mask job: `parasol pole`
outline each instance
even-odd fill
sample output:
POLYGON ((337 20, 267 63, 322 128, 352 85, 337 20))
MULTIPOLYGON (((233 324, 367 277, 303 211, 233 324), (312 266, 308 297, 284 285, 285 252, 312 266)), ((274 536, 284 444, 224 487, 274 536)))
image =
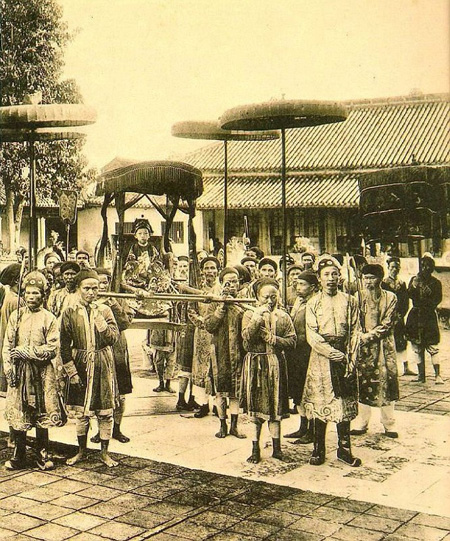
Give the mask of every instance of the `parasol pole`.
POLYGON ((224 215, 223 222, 224 266, 227 262, 228 226, 229 222, 228 209, 228 141, 266 141, 280 138, 278 132, 273 130, 242 131, 237 131, 222 129, 219 125, 217 121, 185 121, 176 123, 172 127, 172 135, 184 138, 215 140, 220 140, 224 142, 224 184, 223 195, 224 215))
POLYGON ((281 173, 281 188, 282 210, 283 223, 282 246, 283 269, 282 272, 282 297, 283 305, 287 308, 287 222, 286 199, 286 143, 285 128, 281 128, 281 150, 282 154, 281 173))
POLYGON ((36 204, 36 195, 35 172, 35 151, 33 134, 31 134, 29 140, 28 140, 30 180, 29 187, 29 237, 29 262, 30 270, 37 268, 37 227, 36 204))
POLYGON ((285 306, 287 302, 287 271, 286 267, 287 247, 287 223, 286 200, 286 129, 293 128, 307 127, 344 121, 348 115, 345 107, 335 102, 319 102, 299 100, 283 100, 240 106, 227 110, 220 119, 221 128, 227 130, 243 130, 254 131, 272 129, 281 129, 281 146, 282 153, 281 176, 283 227, 282 243, 283 267, 283 278, 282 299, 285 306))
POLYGON ((227 255, 228 233, 228 141, 224 139, 224 202, 224 231, 223 235, 224 243, 224 267, 226 267, 227 261, 227 255))

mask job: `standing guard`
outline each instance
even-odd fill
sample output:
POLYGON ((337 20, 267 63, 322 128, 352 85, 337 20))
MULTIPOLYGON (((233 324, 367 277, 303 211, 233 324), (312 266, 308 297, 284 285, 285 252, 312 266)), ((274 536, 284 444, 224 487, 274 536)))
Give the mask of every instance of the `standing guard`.
MULTIPOLYGON (((200 407, 198 411, 194 414, 194 418, 201 418, 206 416, 209 412, 209 397, 211 393, 211 335, 205 328, 204 318, 208 310, 208 305, 199 303, 194 307, 188 308, 188 317, 195 326, 192 374, 193 392, 200 407)), ((200 261, 200 267, 203 277, 203 282, 201 292, 204 294, 212 294, 217 286, 217 282, 219 267, 219 262, 217 258, 213 256, 209 256, 200 261)))
POLYGON ((79 450, 75 456, 67 460, 67 465, 73 465, 83 459, 87 448, 87 438, 91 417, 96 416, 98 421, 101 446, 100 460, 109 467, 117 466, 117 462, 109 456, 108 449, 113 427, 113 413, 118 405, 119 397, 112 346, 119 338, 119 331, 111 309, 107 306, 95 302, 98 293, 99 277, 95 271, 83 268, 77 275, 75 281, 79 295, 78 303, 65 309, 62 315, 60 332, 61 356, 65 371, 70 380, 67 407, 75 418, 79 450))
POLYGON ((48 428, 63 426, 67 420, 60 401, 57 382, 52 361, 57 354, 59 343, 58 325, 55 317, 43 307, 44 296, 48 285, 42 273, 33 271, 24 278, 23 285, 25 305, 12 313, 9 319, 3 346, 3 357, 8 386, 5 413, 5 418, 14 432, 14 457, 5 464, 6 469, 15 470, 26 468, 26 432, 32 428, 36 427, 37 465, 42 470, 52 469, 54 465, 48 456, 48 428))
MULTIPOLYGON (((119 395, 119 406, 114 410, 113 419, 113 427, 112 438, 117 440, 121 443, 127 443, 131 440, 121 432, 121 424, 125 410, 125 405, 126 395, 131 393, 133 388, 130 367, 128 346, 125 331, 131 325, 135 311, 128 304, 125 299, 116 299, 112 297, 107 297, 101 300, 106 305, 110 307, 112 311, 120 333, 119 339, 112 345, 119 395)), ((99 277, 99 292, 106 292, 110 290, 112 277, 109 270, 99 267, 96 271, 99 277)), ((91 442, 96 443, 100 443, 100 432, 91 438, 91 442)))
POLYGON ((397 298, 397 306, 394 318, 395 322, 394 327, 394 332, 395 344, 397 355, 397 361, 403 362, 403 375, 408 376, 418 375, 410 369, 406 355, 407 346, 407 342, 405 334, 405 318, 409 308, 409 298, 407 288, 405 282, 398 277, 401 267, 400 258, 393 256, 387 261, 388 271, 388 276, 383 279, 381 286, 384 290, 389 291, 395 294, 397 298))
MULTIPOLYGON (((229 398, 229 404, 231 419, 230 434, 238 438, 245 438, 246 436, 238 432, 237 426, 239 409, 239 401, 238 397, 244 352, 241 334, 243 311, 240 307, 225 302, 211 304, 205 318, 205 329, 212 334, 212 369, 216 398, 216 404, 220 421, 220 429, 215 436, 219 438, 225 438, 228 434, 228 428, 226 420, 226 414, 227 398, 229 398)), ((222 293, 233 298, 237 297, 239 285, 239 272, 232 267, 226 267, 220 273, 219 280, 222 285, 222 293)))
POLYGON ((352 296, 338 291, 340 275, 339 265, 335 259, 324 257, 318 264, 319 279, 323 290, 309 300, 306 307, 306 336, 311 348, 311 352, 303 397, 303 403, 307 417, 314 420, 314 447, 310 462, 311 466, 324 464, 326 453, 325 438, 328 421, 337 423, 338 443, 337 458, 353 467, 361 466, 361 459, 352 456, 350 438, 350 421, 357 416, 357 401, 358 393, 355 361, 360 330, 357 300, 352 296))
POLYGON ((436 265, 431 255, 424 255, 421 259, 421 268, 418 274, 411 279, 408 288, 408 294, 412 301, 413 306, 408 315, 406 326, 406 336, 411 343, 413 351, 416 356, 419 375, 417 381, 422 383, 426 381, 425 370, 425 350, 430 354, 435 374, 435 384, 443 384, 444 382, 440 374, 439 349, 440 335, 436 310, 442 299, 442 283, 432 275, 436 265))
POLYGON ((299 408, 300 418, 300 424, 298 430, 283 437, 288 438, 295 438, 294 444, 308 444, 313 442, 313 420, 307 420, 306 413, 302 401, 303 394, 311 350, 306 338, 306 302, 316 293, 318 286, 318 280, 317 275, 312 271, 308 270, 300 273, 297 277, 295 287, 297 296, 292 309, 291 315, 297 337, 296 344, 294 349, 287 350, 286 354, 288 366, 288 383, 289 395, 293 400, 294 406, 299 408))
POLYGON ((272 458, 282 459, 280 433, 281 435, 281 419, 289 417, 289 408, 287 370, 285 352, 295 346, 296 337, 294 327, 290 316, 283 310, 277 308, 278 301, 279 283, 275 280, 266 278, 256 282, 254 288, 260 306, 245 313, 242 323, 242 334, 244 347, 247 352, 244 361, 240 393, 240 404, 244 412, 248 414, 252 422, 254 431, 252 441, 252 455, 246 460, 251 463, 258 463, 261 458, 260 447, 259 443, 262 425, 267 420, 272 438, 273 446, 272 458))
POLYGON ((394 410, 395 401, 399 399, 399 391, 396 354, 394 336, 394 330, 397 299, 394 293, 382 289, 380 285, 384 275, 383 266, 376 264, 369 264, 362 267, 363 289, 359 295, 359 302, 362 332, 361 337, 360 353, 358 362, 359 384, 359 406, 358 416, 354 422, 354 428, 349 432, 353 435, 360 435, 366 433, 371 414, 371 407, 379 407, 381 412, 381 421, 384 427, 385 435, 391 438, 398 438, 398 433, 393 430, 395 425, 394 410))

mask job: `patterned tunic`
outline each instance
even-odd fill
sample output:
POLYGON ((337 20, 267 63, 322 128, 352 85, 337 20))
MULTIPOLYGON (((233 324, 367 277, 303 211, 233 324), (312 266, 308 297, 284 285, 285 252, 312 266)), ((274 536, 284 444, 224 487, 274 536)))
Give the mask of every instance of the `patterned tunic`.
POLYGON ((324 292, 320 292, 309 300, 306 307, 306 332, 307 340, 311 347, 311 353, 303 396, 303 404, 308 418, 317 418, 323 421, 339 422, 352 420, 357 414, 357 404, 358 394, 356 370, 354 360, 357 352, 360 328, 357 302, 355 298, 338 291, 335 296, 331 296, 324 292), (346 353, 348 344, 352 355, 350 364, 345 361, 335 362, 328 359, 329 352, 336 350, 346 353))
POLYGON ((396 311, 397 299, 393 293, 382 290, 379 300, 374 300, 366 289, 361 292, 361 300, 360 305, 362 326, 365 332, 364 336, 370 341, 360 345, 360 353, 358 361, 359 385, 359 401, 364 404, 372 406, 384 406, 399 398, 398 374, 397 367, 394 335, 393 331, 396 311))
POLYGON ((16 361, 16 370, 18 385, 13 387, 8 386, 5 413, 5 418, 10 426, 19 431, 26 431, 35 426, 46 428, 65 425, 66 417, 60 402, 54 368, 51 361, 55 358, 59 344, 59 335, 56 319, 51 313, 42 308, 32 312, 27 306, 19 309, 19 326, 16 334, 18 311, 14 311, 9 319, 3 347, 3 357, 5 365, 5 372, 9 380, 13 366, 10 358, 11 350, 16 347, 25 352, 27 359, 16 361))
MULTIPOLYGON (((211 357, 212 353, 211 334, 205 329, 204 318, 208 311, 208 305, 204 303, 199 303, 188 311, 188 317, 193 325, 195 326, 193 359, 192 374, 192 383, 198 387, 205 388, 207 393, 210 394, 212 389, 211 382, 211 357)), ((216 286, 210 287, 204 285, 202 288, 202 294, 207 294, 215 291, 216 286)))
POLYGON ((70 382, 67 402, 68 408, 76 413, 87 416, 112 414, 117 405, 119 396, 112 347, 119 337, 119 331, 112 310, 103 304, 91 303, 88 310, 81 302, 73 307, 66 308, 62 315, 60 332, 61 356, 64 367, 69 377, 77 373, 81 380, 81 385, 70 382), (105 320, 99 331, 94 321, 99 314, 105 320))
POLYGON ((286 350, 295 346, 296 337, 294 327, 290 316, 282 310, 276 309, 263 318, 256 315, 250 310, 245 313, 242 324, 242 335, 244 343, 244 347, 248 352, 245 357, 242 373, 240 396, 240 406, 249 416, 264 419, 270 421, 278 421, 289 416, 289 411, 287 369, 285 354, 286 350), (269 345, 261 338, 261 332, 263 328, 275 335, 275 345, 269 345))

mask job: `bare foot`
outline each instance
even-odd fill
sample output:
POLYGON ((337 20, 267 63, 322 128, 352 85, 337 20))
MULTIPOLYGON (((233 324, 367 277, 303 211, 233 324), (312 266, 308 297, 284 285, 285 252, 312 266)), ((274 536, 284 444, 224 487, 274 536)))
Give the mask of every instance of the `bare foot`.
POLYGON ((109 467, 113 467, 118 466, 118 462, 112 459, 109 454, 105 453, 100 455, 100 459, 105 465, 109 467))
POLYGON ((82 460, 84 457, 84 452, 79 451, 75 456, 70 458, 66 460, 66 464, 69 465, 74 465, 78 462, 82 460))
POLYGON ((239 432, 238 432, 237 428, 231 428, 230 431, 230 435, 231 435, 239 439, 244 439, 248 437, 246 435, 239 432))

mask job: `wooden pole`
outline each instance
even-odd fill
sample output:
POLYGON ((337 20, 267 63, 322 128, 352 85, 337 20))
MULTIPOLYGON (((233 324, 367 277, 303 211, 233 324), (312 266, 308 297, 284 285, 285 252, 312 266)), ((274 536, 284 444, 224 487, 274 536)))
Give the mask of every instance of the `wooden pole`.
POLYGON ((283 230, 282 233, 282 255, 283 259, 282 280, 282 300, 285 307, 287 306, 287 221, 286 198, 286 142, 285 129, 281 128, 281 148, 282 152, 281 175, 281 185, 282 207, 283 230))
POLYGON ((224 247, 224 268, 227 263, 227 255, 228 233, 228 144, 227 140, 224 140, 224 231, 223 235, 224 247))

